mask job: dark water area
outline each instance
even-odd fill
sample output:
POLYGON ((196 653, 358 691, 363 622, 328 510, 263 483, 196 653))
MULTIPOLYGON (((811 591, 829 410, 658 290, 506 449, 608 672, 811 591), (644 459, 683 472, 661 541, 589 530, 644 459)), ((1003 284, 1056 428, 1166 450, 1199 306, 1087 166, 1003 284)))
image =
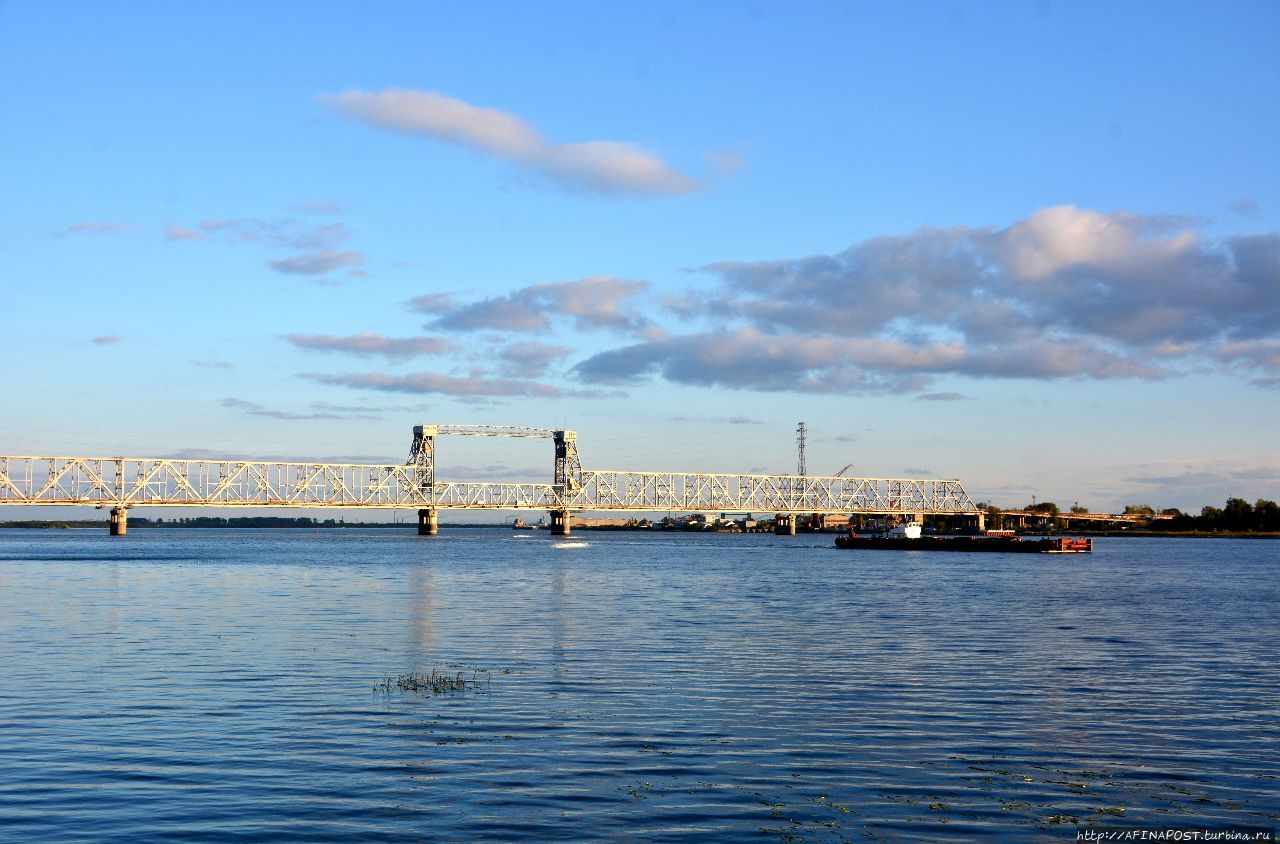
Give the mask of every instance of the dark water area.
POLYGON ((836 551, 829 536, 584 533, 567 540, 503 530, 446 530, 436 539, 389 531, 142 531, 115 540, 98 531, 0 531, 0 837, 21 841, 254 840, 813 841, 1074 840, 1077 824, 1276 825, 1280 812, 1280 543, 1244 540, 1098 539, 1090 556, 836 551), (480 683, 445 694, 374 688, 382 679, 435 667, 480 683))

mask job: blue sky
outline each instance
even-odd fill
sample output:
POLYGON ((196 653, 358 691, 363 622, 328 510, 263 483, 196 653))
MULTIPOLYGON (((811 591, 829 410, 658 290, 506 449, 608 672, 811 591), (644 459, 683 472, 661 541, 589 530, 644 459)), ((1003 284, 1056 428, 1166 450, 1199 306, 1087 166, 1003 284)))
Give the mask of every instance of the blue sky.
MULTIPOLYGON (((588 468, 790 472, 796 421, 808 422, 810 472, 960 477, 974 497, 1013 507, 1032 497, 1105 509, 1136 503, 1194 508, 1232 496, 1280 498, 1280 103, 1280 7, 1273 3, 844 3, 819 4, 0 4, 0 267, 8 358, 0 417, 0 452, 403 460, 416 421, 576 427, 588 468)), ((550 455, 527 445, 456 440, 442 446, 441 473, 459 479, 549 476, 550 455)))

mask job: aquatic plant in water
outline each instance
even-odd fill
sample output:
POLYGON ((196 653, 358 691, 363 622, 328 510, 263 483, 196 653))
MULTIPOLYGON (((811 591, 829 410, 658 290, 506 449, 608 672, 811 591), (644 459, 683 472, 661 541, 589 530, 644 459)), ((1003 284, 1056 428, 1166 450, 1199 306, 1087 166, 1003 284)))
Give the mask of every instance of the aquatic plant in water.
POLYGON ((414 670, 407 674, 401 674, 394 678, 387 675, 374 686, 375 691, 387 693, 398 690, 437 695, 486 688, 492 683, 489 672, 482 669, 473 669, 469 677, 464 671, 451 672, 432 668, 429 674, 414 670))

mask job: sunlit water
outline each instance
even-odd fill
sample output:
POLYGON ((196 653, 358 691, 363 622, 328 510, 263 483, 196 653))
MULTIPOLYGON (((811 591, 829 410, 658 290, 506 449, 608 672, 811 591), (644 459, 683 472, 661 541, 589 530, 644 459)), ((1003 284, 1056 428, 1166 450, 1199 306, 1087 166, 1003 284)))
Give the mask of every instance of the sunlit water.
POLYGON ((447 528, 435 539, 388 531, 135 531, 115 540, 98 531, 0 531, 0 835, 26 840, 795 840, 1074 839, 1075 823, 1200 823, 1275 826, 1280 812, 1280 543, 1241 540, 1101 539, 1092 557, 836 551, 829 536, 583 533, 566 542, 541 534, 447 528), (382 679, 434 667, 481 680, 480 688, 439 694, 374 689, 382 679))

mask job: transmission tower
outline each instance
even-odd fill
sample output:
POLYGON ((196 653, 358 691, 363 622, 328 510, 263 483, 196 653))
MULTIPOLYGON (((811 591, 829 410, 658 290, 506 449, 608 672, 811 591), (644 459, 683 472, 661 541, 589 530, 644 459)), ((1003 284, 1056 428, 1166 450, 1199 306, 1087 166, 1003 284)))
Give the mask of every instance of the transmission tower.
POLYGON ((797 474, 802 477, 807 475, 806 461, 805 456, 806 434, 806 426, 804 422, 799 422, 796 430, 797 434, 798 455, 797 474))

